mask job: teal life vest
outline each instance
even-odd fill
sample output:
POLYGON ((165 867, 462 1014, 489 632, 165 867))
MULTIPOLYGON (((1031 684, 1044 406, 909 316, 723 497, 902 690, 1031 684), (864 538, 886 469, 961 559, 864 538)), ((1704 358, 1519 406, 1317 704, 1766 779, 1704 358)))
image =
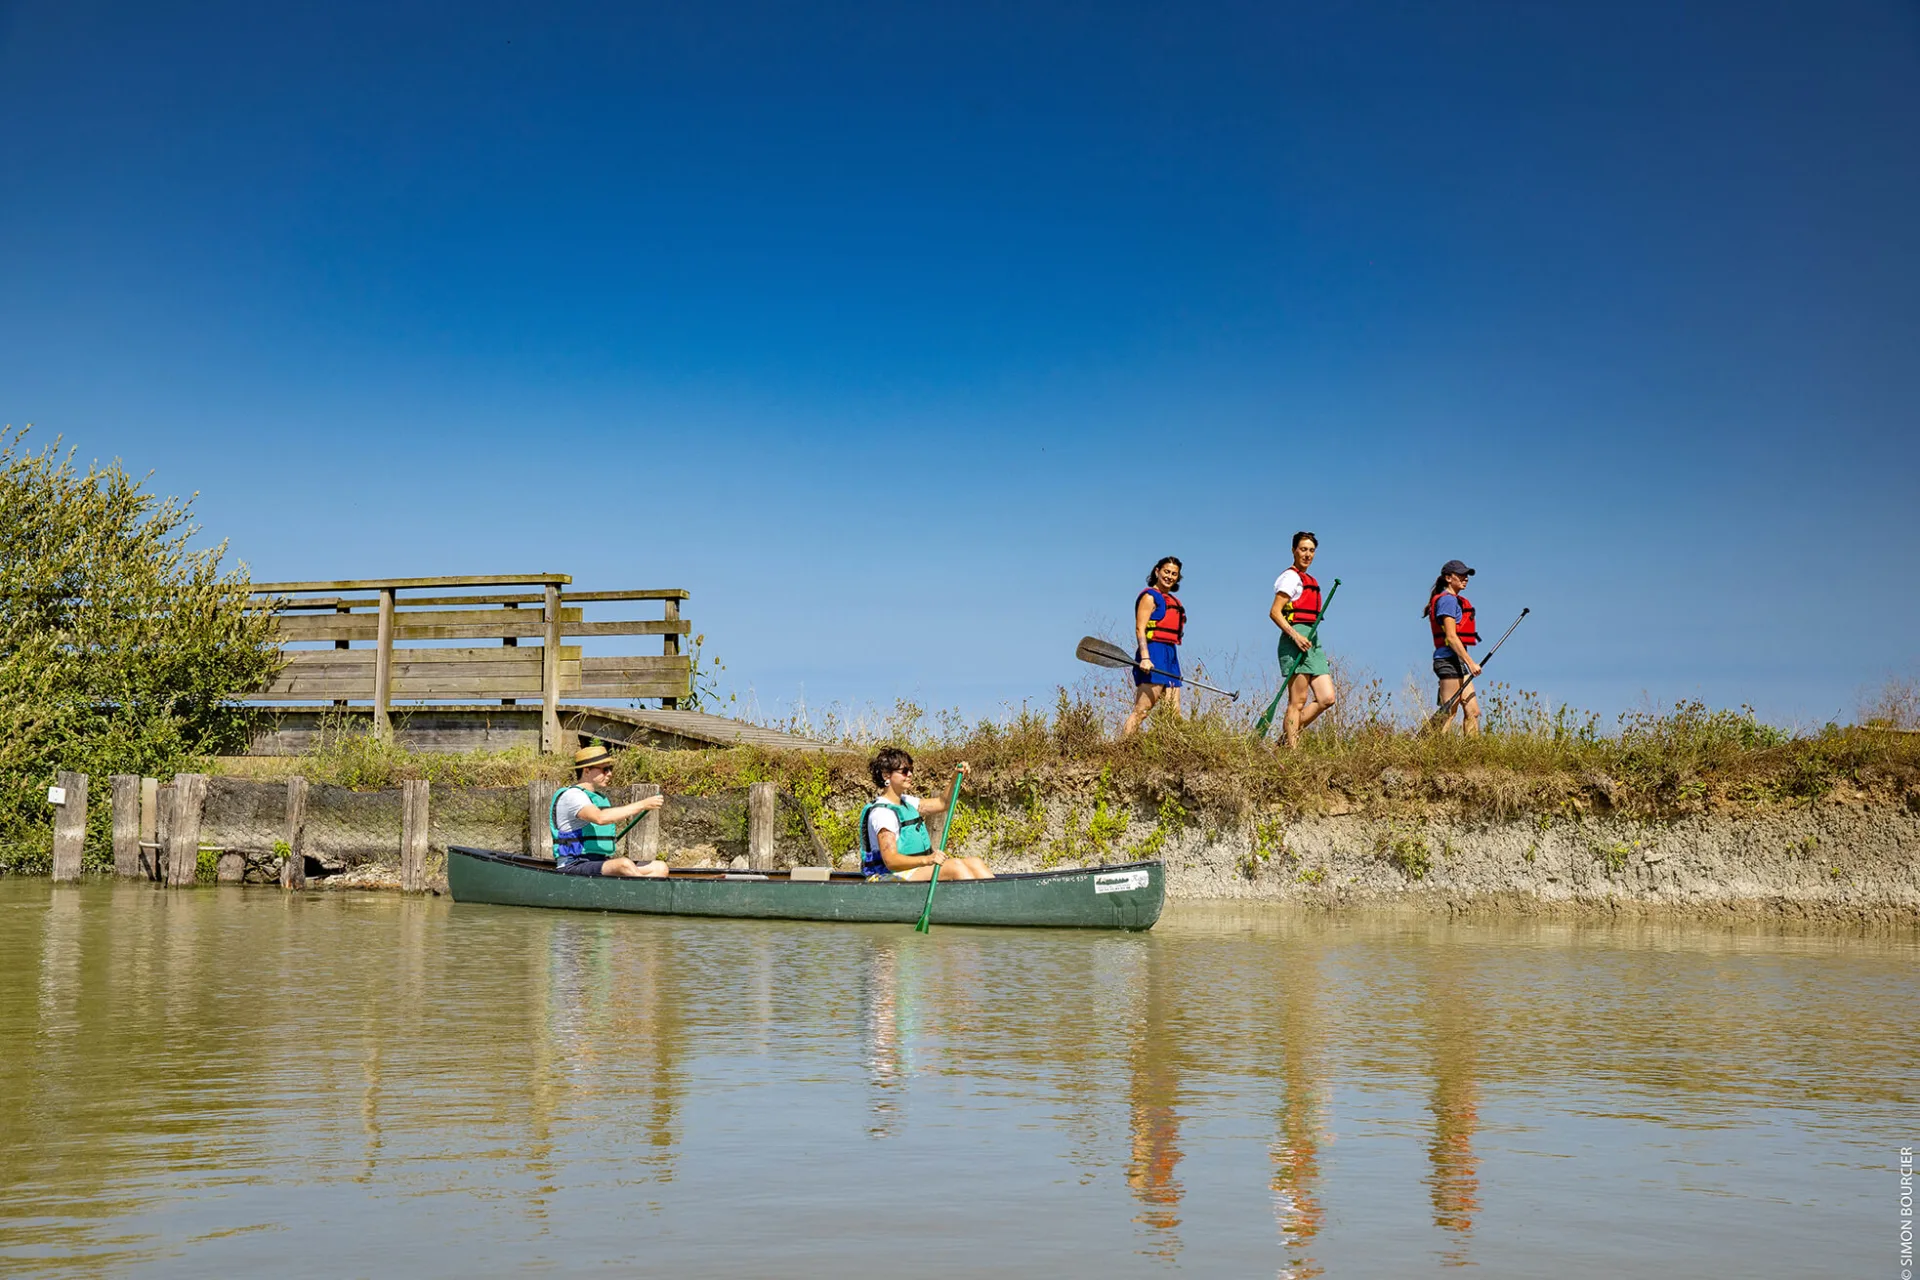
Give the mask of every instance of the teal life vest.
POLYGON ((617 825, 583 823, 580 830, 562 833, 557 826, 557 801, 569 790, 580 790, 596 808, 606 809, 612 805, 608 798, 577 784, 556 791, 550 806, 550 825, 555 859, 563 861, 585 858, 605 859, 616 855, 617 825))
POLYGON ((869 816, 876 807, 892 809, 900 821, 896 852, 901 855, 916 856, 931 853, 931 842, 924 818, 910 807, 877 799, 862 809, 859 819, 861 846, 861 873, 868 876, 890 872, 880 853, 876 839, 872 838, 869 816))

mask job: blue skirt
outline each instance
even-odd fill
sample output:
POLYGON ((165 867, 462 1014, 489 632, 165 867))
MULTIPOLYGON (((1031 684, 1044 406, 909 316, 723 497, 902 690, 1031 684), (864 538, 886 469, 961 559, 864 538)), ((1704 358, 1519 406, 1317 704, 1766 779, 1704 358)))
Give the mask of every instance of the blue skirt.
POLYGON ((1147 654, 1155 669, 1150 673, 1142 671, 1136 664, 1131 669, 1135 686, 1151 684, 1181 687, 1178 646, 1164 642, 1148 641, 1147 654))

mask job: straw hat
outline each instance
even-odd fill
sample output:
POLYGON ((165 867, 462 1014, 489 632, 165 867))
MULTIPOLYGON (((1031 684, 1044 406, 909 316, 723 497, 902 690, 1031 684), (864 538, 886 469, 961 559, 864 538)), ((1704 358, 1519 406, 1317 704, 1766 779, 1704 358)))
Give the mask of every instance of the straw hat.
POLYGON ((579 750, 574 754, 572 767, 574 772, 578 773, 590 767, 601 765, 611 766, 614 760, 613 753, 603 744, 597 743, 579 750))

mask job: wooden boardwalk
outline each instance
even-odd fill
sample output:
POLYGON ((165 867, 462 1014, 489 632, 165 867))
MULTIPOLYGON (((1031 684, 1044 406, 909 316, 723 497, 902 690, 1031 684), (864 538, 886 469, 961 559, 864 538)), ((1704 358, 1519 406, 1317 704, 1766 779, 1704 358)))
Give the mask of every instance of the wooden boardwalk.
POLYGON ((671 745, 757 745, 771 749, 831 750, 827 744, 678 708, 691 693, 692 664, 680 647, 691 626, 680 612, 689 592, 676 588, 570 592, 570 574, 532 574, 264 583, 253 587, 254 596, 273 605, 286 664, 252 701, 286 704, 255 737, 255 754, 284 754, 313 744, 326 722, 365 718, 373 733, 398 738, 418 748, 454 750, 532 744, 547 752, 571 750, 580 737, 671 745), (571 638, 659 637, 659 654, 586 654, 571 638), (631 614, 636 607, 659 607, 661 617, 587 617, 588 611, 631 614), (660 711, 631 706, 640 699, 660 699, 660 711), (628 702, 618 709, 591 705, 592 699, 628 702))

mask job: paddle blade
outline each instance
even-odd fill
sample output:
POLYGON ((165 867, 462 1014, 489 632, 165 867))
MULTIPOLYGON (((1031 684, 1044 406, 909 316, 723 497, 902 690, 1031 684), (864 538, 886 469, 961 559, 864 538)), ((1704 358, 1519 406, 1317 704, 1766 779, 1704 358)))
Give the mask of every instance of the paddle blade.
POLYGON ((1132 667, 1136 665, 1135 657, 1119 647, 1097 637, 1087 636, 1082 638, 1075 650, 1076 659, 1098 665, 1113 667, 1132 667))

